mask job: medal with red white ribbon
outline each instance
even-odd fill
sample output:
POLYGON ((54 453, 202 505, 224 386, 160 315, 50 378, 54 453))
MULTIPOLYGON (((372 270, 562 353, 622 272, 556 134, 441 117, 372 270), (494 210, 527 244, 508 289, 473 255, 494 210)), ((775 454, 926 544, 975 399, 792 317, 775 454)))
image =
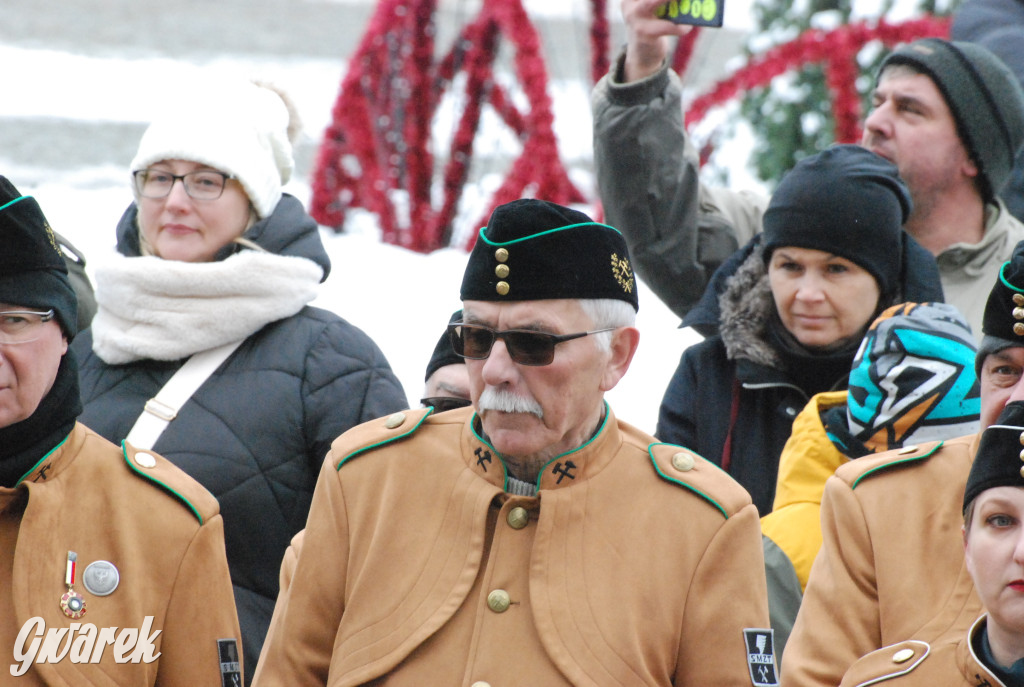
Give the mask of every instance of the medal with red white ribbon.
POLYGON ((84 598, 72 589, 75 581, 77 562, 77 554, 72 551, 68 551, 65 579, 67 590, 61 597, 60 606, 64 614, 69 618, 76 619, 80 618, 86 612, 86 603, 84 598))

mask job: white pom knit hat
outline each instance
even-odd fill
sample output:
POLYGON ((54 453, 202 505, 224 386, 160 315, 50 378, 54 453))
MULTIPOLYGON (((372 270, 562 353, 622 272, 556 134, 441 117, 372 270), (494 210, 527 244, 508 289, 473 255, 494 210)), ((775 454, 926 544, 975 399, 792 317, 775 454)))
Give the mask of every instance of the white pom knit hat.
POLYGON ((247 81, 217 81, 200 85, 188 95, 188 104, 165 109, 152 122, 144 134, 130 168, 132 172, 143 169, 163 160, 183 160, 205 164, 235 177, 242 185, 260 218, 270 215, 281 198, 281 188, 290 178, 294 165, 291 144, 288 135, 289 113, 281 96, 269 88, 247 81))

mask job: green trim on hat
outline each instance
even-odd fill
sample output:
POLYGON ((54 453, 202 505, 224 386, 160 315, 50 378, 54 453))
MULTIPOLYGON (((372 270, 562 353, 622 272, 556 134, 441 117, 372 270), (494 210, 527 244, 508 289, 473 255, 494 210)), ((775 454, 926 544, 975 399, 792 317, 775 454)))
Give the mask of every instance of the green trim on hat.
POLYGON ((1004 273, 1005 269, 1010 266, 1012 261, 1006 261, 1001 267, 999 273, 999 281, 1003 284, 1008 288, 1018 293, 1024 293, 1024 289, 1015 286, 1005 278, 1004 273))
POLYGON ((595 222, 581 222, 547 230, 526 236, 502 242, 491 241, 485 234, 486 226, 480 228, 479 235, 488 245, 497 246, 507 246, 566 230, 579 227, 590 226, 605 228, 613 230, 621 236, 621 232, 616 228, 606 224, 595 222))
POLYGON ((2 206, 0 206, 0 212, 4 211, 9 207, 23 200, 33 198, 30 196, 24 195, 10 201, 2 206))

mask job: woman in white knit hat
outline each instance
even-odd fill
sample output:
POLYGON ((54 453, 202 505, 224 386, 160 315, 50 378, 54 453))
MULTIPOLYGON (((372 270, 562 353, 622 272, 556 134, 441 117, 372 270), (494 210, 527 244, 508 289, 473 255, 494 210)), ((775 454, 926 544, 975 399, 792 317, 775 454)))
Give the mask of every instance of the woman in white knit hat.
POLYGON ((108 439, 152 447, 197 479, 218 498, 225 525, 225 539, 243 638, 246 677, 252 674, 274 606, 280 561, 291 537, 304 526, 318 471, 332 439, 354 425, 407 407, 407 397, 377 345, 359 329, 330 312, 308 306, 331 269, 317 226, 296 198, 281 192, 294 167, 289 133, 290 112, 280 92, 249 82, 231 82, 191 90, 184 106, 168 108, 146 129, 130 169, 135 199, 117 225, 117 257, 95 270, 98 311, 91 328, 73 342, 81 363, 82 420, 108 439))

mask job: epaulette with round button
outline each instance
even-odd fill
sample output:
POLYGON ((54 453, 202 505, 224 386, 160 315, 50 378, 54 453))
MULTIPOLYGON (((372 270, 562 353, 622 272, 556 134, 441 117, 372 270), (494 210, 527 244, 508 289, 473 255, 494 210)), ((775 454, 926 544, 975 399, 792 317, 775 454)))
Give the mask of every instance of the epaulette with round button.
POLYGON ((205 488, 167 460, 159 457, 153 452, 137 448, 126 442, 122 442, 122 455, 125 464, 131 472, 177 501, 187 509, 198 521, 200 526, 219 512, 219 503, 205 488))
POLYGON ((912 672, 931 654, 931 646, 926 642, 915 640, 906 640, 900 643, 878 649, 862 657, 851 668, 844 682, 866 686, 881 683, 888 684, 887 681, 912 672))
POLYGON ((749 495, 723 472, 719 467, 690 450, 673 444, 655 443, 648 446, 648 453, 656 473, 661 479, 676 485, 701 498, 712 506, 727 518, 744 506, 750 503, 749 495))
POLYGON ((920 445, 908 445, 896 450, 888 452, 888 460, 867 470, 853 481, 851 488, 855 489, 863 481, 875 475, 884 473, 892 469, 923 461, 929 458, 942 447, 944 442, 939 441, 920 445))
POLYGON ((348 450, 335 466, 338 469, 355 457, 373 449, 405 438, 413 434, 432 413, 432 408, 421 408, 402 411, 365 423, 350 431, 359 435, 356 441, 358 448, 352 450, 348 450))

